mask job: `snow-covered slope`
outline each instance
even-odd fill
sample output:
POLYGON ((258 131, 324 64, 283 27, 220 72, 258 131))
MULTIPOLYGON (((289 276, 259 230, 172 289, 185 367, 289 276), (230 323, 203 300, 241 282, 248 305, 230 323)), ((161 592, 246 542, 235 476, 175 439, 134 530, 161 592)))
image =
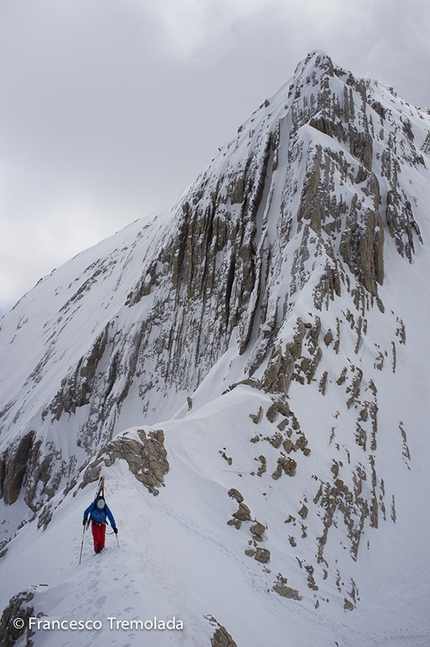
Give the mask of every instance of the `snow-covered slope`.
POLYGON ((168 645, 264 645, 428 645, 430 640, 427 532, 430 509, 427 484, 430 345, 425 341, 430 308, 429 286, 430 115, 373 81, 358 80, 337 66, 322 52, 315 52, 299 65, 293 78, 253 114, 173 208, 153 221, 138 221, 42 279, 0 323, 0 473, 3 549, 1 561, 3 623, 28 609, 52 619, 101 621, 102 629, 38 629, 32 638, 37 645, 97 645, 102 643, 168 645), (112 537, 106 553, 93 558, 88 536, 82 565, 78 567, 81 516, 101 471, 106 475, 109 502, 120 527, 120 548, 112 537), (122 621, 176 618, 183 628, 150 630, 114 625, 113 616, 122 621))

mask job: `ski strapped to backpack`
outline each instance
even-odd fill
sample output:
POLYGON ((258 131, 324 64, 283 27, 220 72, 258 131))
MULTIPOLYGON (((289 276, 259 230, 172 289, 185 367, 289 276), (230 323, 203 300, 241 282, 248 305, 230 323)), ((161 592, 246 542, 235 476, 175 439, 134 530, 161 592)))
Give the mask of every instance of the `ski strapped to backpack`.
MULTIPOLYGON (((105 478, 104 476, 100 476, 97 486, 96 491, 96 493, 94 497, 94 501, 101 497, 105 500, 105 478)), ((91 516, 89 516, 86 524, 86 528, 89 528, 91 521, 91 516)))
POLYGON ((96 500, 101 497, 105 498, 105 478, 104 476, 100 476, 97 487, 96 494, 94 498, 94 500, 96 500))

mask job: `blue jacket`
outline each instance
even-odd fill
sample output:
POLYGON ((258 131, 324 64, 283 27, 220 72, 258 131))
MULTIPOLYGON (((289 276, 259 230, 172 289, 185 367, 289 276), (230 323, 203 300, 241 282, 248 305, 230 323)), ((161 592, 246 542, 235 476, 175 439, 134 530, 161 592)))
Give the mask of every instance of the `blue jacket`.
POLYGON ((92 502, 88 508, 84 512, 83 517, 85 521, 88 517, 89 514, 93 522, 101 524, 106 522, 107 517, 112 527, 113 528, 117 527, 113 516, 109 508, 106 504, 102 510, 97 507, 97 500, 92 502))

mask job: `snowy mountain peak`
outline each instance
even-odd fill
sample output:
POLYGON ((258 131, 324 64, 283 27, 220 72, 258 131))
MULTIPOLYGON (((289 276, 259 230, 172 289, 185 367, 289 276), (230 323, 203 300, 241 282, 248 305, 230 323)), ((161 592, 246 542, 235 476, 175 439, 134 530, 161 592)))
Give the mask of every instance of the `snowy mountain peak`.
MULTIPOLYGON (((427 414, 427 345, 423 344, 428 313, 428 225, 430 116, 374 81, 358 79, 334 65, 325 52, 315 51, 299 64, 291 80, 256 110, 174 206, 153 221, 141 220, 77 257, 45 278, 1 321, 0 486, 6 521, 4 531, 5 569, 13 569, 9 556, 34 532, 44 548, 61 528, 67 510, 75 509, 103 469, 115 492, 114 500, 124 511, 125 492, 132 492, 141 523, 160 525, 148 540, 158 556, 152 558, 152 583, 169 569, 176 573, 178 591, 189 577, 174 562, 185 557, 173 540, 160 541, 161 527, 190 540, 184 528, 193 528, 189 561, 194 549, 204 564, 212 560, 231 584, 237 577, 250 605, 256 604, 250 583, 259 580, 257 597, 267 624, 273 617, 275 645, 285 633, 286 604, 299 604, 303 618, 332 601, 341 614, 364 605, 367 614, 372 608, 372 570, 389 579, 391 557, 407 547, 424 503, 422 475, 430 450, 422 433, 427 414), (411 493, 419 503, 409 507, 411 493), (405 394, 415 405, 405 407, 405 394)), ((190 624, 198 626, 196 644, 203 645, 202 617, 219 609, 246 643, 263 632, 254 625, 248 632, 226 612, 227 606, 197 577, 196 612, 185 604, 190 624), (204 612, 201 601, 207 597, 213 606, 204 612)), ((322 610, 318 627, 326 626, 327 645, 344 617, 322 610)), ((385 606, 376 633, 393 620, 389 607, 385 606)), ((373 644, 356 624, 358 638, 341 644, 373 644)), ((141 555, 131 532, 126 536, 133 555, 141 555)), ((398 572, 413 589, 403 561, 398 572)), ((123 528, 138 526, 123 512, 123 528)), ((9 585, 4 603, 17 591, 9 585)), ((415 564, 423 554, 417 544, 415 564)))

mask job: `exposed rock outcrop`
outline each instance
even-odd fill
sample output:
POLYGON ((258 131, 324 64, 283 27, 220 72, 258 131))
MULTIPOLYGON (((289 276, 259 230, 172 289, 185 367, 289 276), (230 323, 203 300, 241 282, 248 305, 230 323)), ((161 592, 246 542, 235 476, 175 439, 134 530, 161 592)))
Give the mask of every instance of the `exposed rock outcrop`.
POLYGON ((16 445, 8 448, 3 456, 0 460, 0 493, 6 504, 13 504, 19 496, 25 475, 31 470, 32 466, 30 459, 31 455, 31 451, 35 438, 36 434, 32 431, 23 436, 16 445))
POLYGON ((138 439, 125 436, 116 439, 107 444, 100 452, 98 458, 85 470, 81 487, 85 487, 88 483, 98 479, 102 465, 109 466, 114 464, 116 460, 121 459, 125 460, 136 479, 142 483, 152 494, 157 495, 160 487, 165 486, 164 479, 169 470, 169 464, 167 458, 167 452, 164 446, 164 432, 160 430, 146 432, 142 429, 137 429, 138 439))
POLYGON ((211 625, 216 627, 215 631, 211 639, 211 647, 237 647, 236 643, 225 627, 221 625, 214 617, 210 615, 206 617, 209 621, 211 625))
POLYGON ((288 599, 291 599, 299 601, 302 600, 302 596, 299 593, 299 591, 288 586, 287 585, 288 580, 280 574, 278 574, 276 581, 273 586, 273 590, 279 595, 288 599))
MULTIPOLYGON (((22 591, 11 598, 8 605, 3 611, 0 621, 0 643, 1 647, 13 647, 18 644, 23 647, 33 647, 34 643, 32 637, 36 633, 28 627, 28 621, 30 617, 36 617, 33 604, 34 594, 32 591, 22 591), (21 626, 14 623, 15 618, 23 622, 21 626)), ((39 613, 37 617, 41 617, 44 613, 39 613)))

